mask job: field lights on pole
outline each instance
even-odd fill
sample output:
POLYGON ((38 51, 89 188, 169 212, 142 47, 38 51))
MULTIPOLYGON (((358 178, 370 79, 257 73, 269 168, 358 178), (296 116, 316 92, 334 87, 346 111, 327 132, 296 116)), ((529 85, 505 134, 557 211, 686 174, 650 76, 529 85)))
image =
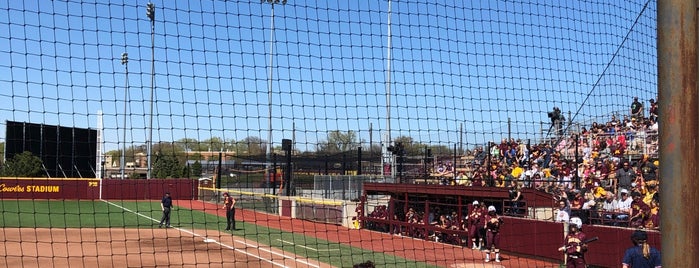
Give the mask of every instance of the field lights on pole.
POLYGON ((121 64, 125 66, 125 79, 124 102, 124 116, 123 139, 121 158, 120 162, 120 166, 121 172, 120 171, 121 179, 125 179, 125 175, 126 157, 125 159, 126 150, 127 116, 127 108, 129 84, 128 77, 128 53, 124 52, 121 56, 121 64))
POLYGON ((151 23, 151 51, 152 55, 151 62, 151 80, 150 103, 149 126, 148 132, 147 147, 147 179, 151 179, 152 161, 151 162, 152 148, 152 139, 153 111, 154 99, 155 77, 154 45, 155 15, 155 7, 153 3, 149 2, 147 6, 146 14, 149 19, 151 23))

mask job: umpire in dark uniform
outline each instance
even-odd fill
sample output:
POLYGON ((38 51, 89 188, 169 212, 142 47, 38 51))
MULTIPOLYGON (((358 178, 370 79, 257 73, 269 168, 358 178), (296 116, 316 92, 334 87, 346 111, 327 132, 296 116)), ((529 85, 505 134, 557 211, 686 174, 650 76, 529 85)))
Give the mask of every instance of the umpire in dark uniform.
POLYGON ((171 227, 170 222, 170 214, 172 206, 172 199, 169 192, 166 192, 164 197, 162 198, 161 203, 161 208, 163 213, 162 216, 159 226, 159 228, 162 228, 163 224, 165 224, 167 229, 171 227))

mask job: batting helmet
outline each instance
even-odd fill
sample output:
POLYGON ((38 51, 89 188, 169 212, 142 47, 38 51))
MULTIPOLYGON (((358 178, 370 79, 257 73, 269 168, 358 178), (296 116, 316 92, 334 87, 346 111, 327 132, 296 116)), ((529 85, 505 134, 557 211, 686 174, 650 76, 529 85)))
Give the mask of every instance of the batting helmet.
POLYGON ((578 228, 582 228, 583 222, 582 224, 582 220, 578 217, 575 217, 571 218, 569 223, 574 226, 578 228))

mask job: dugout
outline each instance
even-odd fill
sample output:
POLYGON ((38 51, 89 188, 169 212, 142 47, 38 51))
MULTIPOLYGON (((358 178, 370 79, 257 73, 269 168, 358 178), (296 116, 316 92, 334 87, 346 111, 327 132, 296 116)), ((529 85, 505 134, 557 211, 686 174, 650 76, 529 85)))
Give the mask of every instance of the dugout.
MULTIPOLYGON (((505 215, 505 227, 501 231, 501 249, 510 253, 527 255, 554 261, 562 261, 562 254, 556 250, 561 245, 567 225, 553 221, 552 215, 541 211, 553 211, 553 195, 532 189, 521 189, 524 196, 522 207, 527 213, 526 218, 521 215, 508 215, 502 211, 507 211, 509 194, 507 188, 411 184, 379 183, 363 183, 364 191, 356 210, 361 228, 421 239, 466 246, 467 231, 463 229, 443 229, 430 224, 407 222, 404 217, 404 212, 411 208, 422 213, 422 220, 429 219, 429 214, 435 207, 440 207, 440 211, 456 212, 460 220, 470 211, 473 200, 477 200, 487 206, 492 205, 497 208, 498 214, 505 215)), ((624 250, 630 246, 629 238, 634 229, 612 226, 585 224, 583 228, 588 237, 600 237, 599 242, 590 244, 586 259, 590 265, 602 267, 615 267, 623 256, 624 250)), ((661 232, 648 230, 649 244, 660 249, 661 232)))
POLYGON ((441 235, 443 239, 451 240, 456 244, 459 239, 467 236, 464 219, 471 212, 473 200, 478 200, 480 204, 487 206, 495 206, 499 215, 534 218, 541 217, 552 217, 553 213, 552 204, 553 197, 547 193, 531 189, 522 189, 523 200, 515 203, 510 201, 510 196, 507 188, 493 187, 481 187, 450 185, 382 183, 364 183, 364 189, 357 213, 360 227, 388 233, 406 235, 421 239, 439 239, 436 234, 441 235), (446 215, 456 226, 447 230, 438 227, 433 224, 440 215, 446 215), (405 215, 412 209, 412 215, 418 214, 417 219, 409 220, 405 215), (444 236, 445 232, 451 236, 444 236))

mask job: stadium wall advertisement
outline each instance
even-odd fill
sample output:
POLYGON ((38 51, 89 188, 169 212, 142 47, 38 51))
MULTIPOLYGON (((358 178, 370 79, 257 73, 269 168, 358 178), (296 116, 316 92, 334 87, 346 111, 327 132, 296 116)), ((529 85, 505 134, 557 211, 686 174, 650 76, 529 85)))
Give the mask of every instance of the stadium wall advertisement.
POLYGON ((0 199, 63 199, 67 200, 84 199, 100 199, 100 191, 102 199, 137 200, 160 200, 165 192, 170 192, 173 199, 188 200, 197 199, 196 180, 184 179, 162 179, 140 180, 104 180, 92 178, 20 178, 0 177, 0 199))

